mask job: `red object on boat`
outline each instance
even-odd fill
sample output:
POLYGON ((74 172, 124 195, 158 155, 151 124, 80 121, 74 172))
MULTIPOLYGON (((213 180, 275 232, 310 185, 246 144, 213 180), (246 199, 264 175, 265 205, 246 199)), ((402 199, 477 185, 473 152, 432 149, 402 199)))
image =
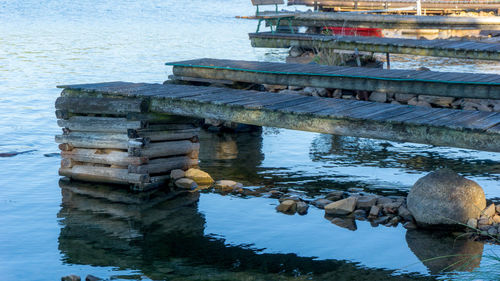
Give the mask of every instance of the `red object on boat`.
POLYGON ((366 36, 379 37, 383 37, 382 33, 382 29, 378 28, 362 28, 340 27, 324 27, 324 30, 327 30, 333 34, 337 35, 358 36, 366 36))

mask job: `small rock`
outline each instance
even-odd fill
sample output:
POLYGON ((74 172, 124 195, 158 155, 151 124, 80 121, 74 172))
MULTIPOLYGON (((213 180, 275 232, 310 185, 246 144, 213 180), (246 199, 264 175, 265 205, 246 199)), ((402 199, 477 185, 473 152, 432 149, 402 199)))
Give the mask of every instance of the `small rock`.
POLYGON ((403 227, 407 229, 417 229, 417 225, 412 222, 407 222, 403 224, 403 227))
POLYGON ((296 203, 297 212, 299 215, 303 215, 307 214, 308 210, 309 207, 307 203, 300 201, 296 203))
POLYGON ((270 190, 269 192, 270 196, 268 197, 273 198, 281 198, 283 195, 283 193, 279 191, 275 190, 270 190))
POLYGON ((430 69, 426 67, 420 67, 415 70, 419 71, 430 71, 430 69))
POLYGON ((492 219, 494 223, 499 224, 500 224, 500 216, 495 214, 492 219))
POLYGON ((286 200, 282 202, 281 202, 279 206, 276 207, 276 210, 280 212, 286 213, 293 214, 296 212, 297 208, 297 204, 295 201, 291 200, 286 200))
POLYGON ((195 189, 199 186, 197 184, 194 180, 187 178, 181 178, 175 181, 175 186, 179 188, 191 190, 195 189))
POLYGON ((379 224, 384 224, 388 222, 389 218, 389 216, 384 216, 380 217, 376 219, 373 220, 374 223, 379 224))
POLYGON ((483 217, 485 218, 480 218, 478 221, 478 225, 491 225, 493 223, 492 219, 491 219, 487 217, 483 217))
POLYGON ((81 281, 81 278, 79 276, 75 275, 67 275, 69 276, 65 276, 61 278, 61 281, 81 281))
POLYGON ((324 207, 326 214, 335 215, 346 215, 351 213, 355 210, 357 199, 358 198, 352 197, 348 197, 350 198, 343 199, 329 204, 324 207))
POLYGON ((417 102, 415 105, 418 106, 431 108, 432 107, 431 104, 425 101, 420 101, 422 100, 418 101, 417 102))
POLYGON ((104 279, 94 276, 89 274, 89 275, 86 276, 85 281, 99 281, 104 280, 104 279))
POLYGON ((329 193, 324 197, 328 200, 335 201, 337 201, 343 198, 344 196, 344 192, 342 191, 333 191, 329 193))
POLYGON ((407 208, 403 206, 400 206, 398 210, 398 215, 404 219, 406 221, 412 221, 413 219, 412 215, 411 214, 407 208))
POLYGON ((340 89, 335 89, 332 94, 332 97, 335 98, 341 98, 343 94, 342 95, 342 90, 340 89))
POLYGON ((482 211, 482 214, 488 217, 492 217, 494 216, 496 211, 495 204, 493 203, 489 205, 482 211))
POLYGON ((410 94, 396 93, 394 97, 396 101, 403 103, 406 103, 412 99, 415 98, 415 103, 416 101, 416 95, 412 94, 410 94))
POLYGON ((383 103, 387 102, 387 94, 382 92, 372 92, 369 97, 369 101, 379 102, 383 103))
POLYGON ((398 224, 400 221, 400 217, 398 216, 394 216, 396 217, 391 218, 388 223, 391 225, 395 225, 394 226, 398 224))
POLYGON ((173 170, 172 170, 170 174, 170 178, 174 181, 178 179, 183 178, 185 175, 185 171, 184 171, 180 169, 175 169, 173 170))
POLYGON ((481 225, 479 224, 477 228, 482 231, 486 231, 492 226, 488 225, 481 225))
POLYGON ((315 200, 312 202, 312 206, 313 205, 320 209, 324 209, 325 206, 333 202, 331 200, 323 199, 325 198, 320 198, 315 200))
POLYGON ((214 183, 214 181, 211 176, 207 173, 198 169, 193 168, 189 168, 185 173, 185 177, 193 180, 199 185, 210 185, 214 183))
POLYGON ((453 97, 432 96, 424 95, 419 95, 418 98, 419 101, 426 101, 424 102, 444 107, 450 107, 453 102, 455 98, 453 97))
POLYGON ((267 84, 263 84, 263 85, 266 90, 266 91, 273 92, 277 92, 277 91, 286 89, 288 87, 285 85, 275 85, 267 84))
POLYGON ((407 102, 408 105, 416 106, 418 102, 417 97, 414 97, 409 100, 407 102))
POLYGON ((296 46, 292 46, 289 51, 289 55, 292 57, 297 57, 301 56, 304 52, 305 51, 301 48, 296 46))
POLYGON ((476 229, 478 225, 478 220, 473 218, 470 218, 467 222, 467 226, 471 228, 476 229))
POLYGON ((371 207, 375 205, 377 201, 377 197, 373 196, 361 196, 359 197, 358 198, 356 208, 359 209, 365 209, 369 210, 371 207))
POLYGON ((383 205, 395 202, 390 198, 386 197, 379 197, 377 200, 377 205, 383 205))
POLYGON ((397 214, 398 212, 398 210, 401 205, 401 203, 395 202, 391 203, 387 203, 382 205, 383 209, 383 212, 386 214, 397 214))
POLYGON ((364 210, 355 210, 354 213, 353 213, 356 218, 366 218, 366 211, 364 210))
POLYGON ((374 217, 378 217, 378 216, 380 212, 380 207, 375 205, 376 206, 372 206, 369 213, 369 217, 374 218, 374 217))
POLYGON ((498 234, 498 230, 494 227, 490 227, 487 231, 489 235, 496 235, 498 234))
POLYGON ((242 184, 231 180, 220 180, 216 182, 215 187, 218 188, 226 190, 231 189, 235 189, 242 188, 243 186, 242 184))
POLYGON ((279 198, 279 202, 281 203, 287 200, 291 200, 296 202, 300 201, 300 198, 296 196, 283 196, 279 198))

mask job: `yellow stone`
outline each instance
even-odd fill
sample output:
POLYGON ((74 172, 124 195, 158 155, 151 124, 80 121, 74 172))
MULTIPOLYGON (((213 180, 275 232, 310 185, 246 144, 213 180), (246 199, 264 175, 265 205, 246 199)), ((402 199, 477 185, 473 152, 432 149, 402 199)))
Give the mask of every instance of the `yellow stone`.
POLYGON ((194 180, 198 185, 210 185, 214 183, 214 181, 211 176, 207 173, 198 169, 193 168, 186 170, 184 177, 194 180))

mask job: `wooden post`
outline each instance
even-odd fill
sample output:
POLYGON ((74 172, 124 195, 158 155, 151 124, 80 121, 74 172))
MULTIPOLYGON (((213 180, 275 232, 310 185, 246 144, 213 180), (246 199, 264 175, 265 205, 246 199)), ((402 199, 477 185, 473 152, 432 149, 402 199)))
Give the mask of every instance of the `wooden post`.
POLYGON ((386 53, 387 68, 388 69, 390 69, 390 53, 386 53))
POLYGON ((421 9, 422 11, 421 4, 421 0, 416 0, 416 12, 418 16, 421 16, 422 14, 421 9))
POLYGON ((198 164, 199 147, 198 138, 199 128, 201 123, 199 119, 149 112, 149 102, 144 99, 114 98, 105 98, 89 95, 79 91, 75 93, 67 92, 56 100, 56 114, 58 124, 64 133, 55 137, 61 151, 61 167, 58 174, 74 179, 82 181, 109 183, 127 185, 134 190, 146 190, 164 185, 169 179, 171 169, 187 169, 198 164))

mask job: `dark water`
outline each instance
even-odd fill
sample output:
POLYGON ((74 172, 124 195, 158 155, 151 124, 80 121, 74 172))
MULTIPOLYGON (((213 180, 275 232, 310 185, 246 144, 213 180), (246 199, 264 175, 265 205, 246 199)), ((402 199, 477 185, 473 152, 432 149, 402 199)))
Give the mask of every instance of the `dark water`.
MULTIPOLYGON (((142 280, 255 280, 305 279, 332 280, 389 280, 432 279, 437 274, 444 278, 475 279, 464 273, 444 273, 439 271, 457 260, 429 262, 429 258, 453 254, 480 255, 482 260, 470 261, 463 269, 491 270, 492 259, 487 257, 499 252, 499 247, 435 233, 410 232, 401 227, 372 227, 368 222, 357 222, 357 231, 352 231, 336 226, 323 217, 323 211, 311 207, 307 216, 290 216, 274 212, 278 200, 260 197, 224 196, 212 193, 197 195, 187 195, 176 198, 161 193, 145 198, 106 186, 88 188, 60 182, 57 173, 60 159, 54 137, 60 130, 56 125, 53 104, 60 91, 54 85, 104 81, 163 82, 171 70, 162 64, 167 61, 204 57, 275 61, 283 61, 286 55, 284 50, 251 49, 246 33, 255 30, 255 22, 234 19, 235 15, 250 14, 254 11, 248 0, 174 1, 33 1, 0 1, 0 153, 27 152, 13 157, 0 157, 0 280, 56 280, 66 274, 93 275, 107 278, 142 280)), ((240 181, 250 188, 282 187, 311 199, 333 190, 357 187, 379 194, 405 194, 419 177, 440 167, 449 167, 482 184, 488 199, 499 200, 500 155, 493 153, 334 136, 269 128, 264 128, 262 133, 232 135, 202 134, 201 167, 218 179, 231 179, 240 181)), ((425 66, 431 69, 499 73, 499 63, 446 59, 410 58, 396 55, 392 66, 401 68, 425 66)))

